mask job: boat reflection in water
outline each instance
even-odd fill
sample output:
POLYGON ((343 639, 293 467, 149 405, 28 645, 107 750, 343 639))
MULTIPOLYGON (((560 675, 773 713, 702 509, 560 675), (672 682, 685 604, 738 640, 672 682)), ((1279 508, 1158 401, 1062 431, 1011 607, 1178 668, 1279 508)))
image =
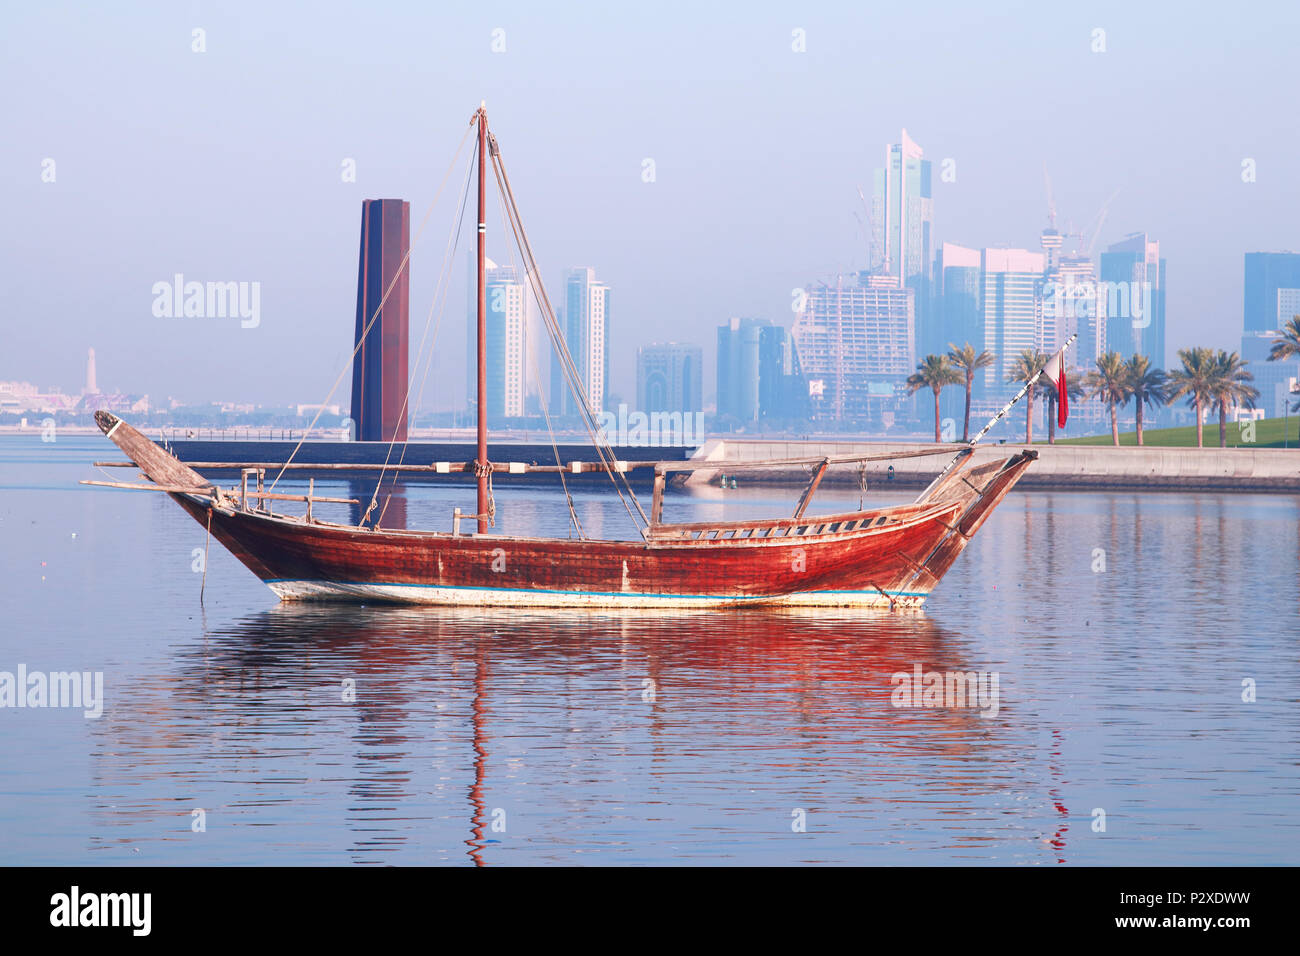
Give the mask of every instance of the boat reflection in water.
MULTIPOLYGON (((163 674, 145 679, 100 722, 113 752, 98 761, 102 788, 125 791, 121 804, 102 808, 100 833, 126 827, 122 840, 138 843, 160 813, 195 806, 207 808, 207 850, 224 863, 259 858, 269 841, 294 862, 509 863, 691 861, 753 863, 799 859, 863 863, 911 860, 908 850, 936 850, 952 859, 1064 860, 1065 809, 1048 774, 1057 745, 1005 700, 991 719, 973 708, 893 707, 891 676, 904 671, 985 671, 988 663, 967 659, 968 637, 946 632, 923 614, 766 610, 682 613, 524 612, 336 605, 284 605, 210 629, 202 642, 183 647, 163 674), (809 822, 800 847, 781 846, 801 812, 809 822), (341 822, 352 835, 350 847, 328 839, 341 822), (187 779, 176 780, 177 765, 193 768, 187 779)), ((195 846, 184 827, 156 844, 152 857, 195 858, 166 842, 195 846)))

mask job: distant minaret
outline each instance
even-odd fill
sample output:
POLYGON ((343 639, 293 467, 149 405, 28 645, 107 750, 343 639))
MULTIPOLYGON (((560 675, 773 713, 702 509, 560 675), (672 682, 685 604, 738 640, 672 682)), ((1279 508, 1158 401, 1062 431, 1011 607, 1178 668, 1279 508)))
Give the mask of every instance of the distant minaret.
POLYGON ((98 394, 96 379, 95 353, 92 347, 88 351, 87 369, 86 376, 85 394, 98 394))

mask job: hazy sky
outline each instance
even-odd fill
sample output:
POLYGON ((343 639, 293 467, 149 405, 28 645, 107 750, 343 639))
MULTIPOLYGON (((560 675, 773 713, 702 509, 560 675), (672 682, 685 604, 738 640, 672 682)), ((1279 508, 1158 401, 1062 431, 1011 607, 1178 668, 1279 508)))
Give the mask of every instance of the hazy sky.
MULTIPOLYGON (((716 325, 732 315, 766 316, 790 325, 791 288, 866 264, 857 193, 904 126, 935 163, 936 240, 1034 248, 1047 216, 1042 166, 1049 168, 1061 227, 1085 224, 1118 188, 1097 247, 1146 229, 1167 257, 1169 348, 1195 343, 1237 348, 1242 324, 1242 253, 1300 247, 1295 50, 1300 16, 1294 3, 869 4, 865 3, 344 3, 6 4, 0 18, 0 255, 3 298, 0 377, 78 390, 87 347, 96 348, 100 387, 193 401, 315 402, 323 398, 352 348, 360 201, 387 196, 411 200, 413 229, 422 217, 481 98, 486 105, 553 300, 565 267, 590 264, 612 288, 612 391, 633 399, 635 346, 667 338, 703 344, 710 373, 716 325), (242 329, 237 319, 155 318, 151 287, 179 272, 189 280, 261 282, 260 325, 242 329), (943 159, 955 159, 956 182, 937 181, 943 159), (1257 182, 1242 182, 1244 158, 1255 160, 1257 182), (343 182, 342 163, 354 158, 357 182, 343 182), (194 28, 203 28, 206 52, 192 52, 194 28), (1092 53, 1095 28, 1105 30, 1105 52, 1092 53), (54 159, 55 182, 42 182, 43 160, 54 159), (804 30, 806 53, 792 50, 794 30, 804 30), (643 182, 644 159, 654 159, 655 182, 643 182)), ((464 392, 464 258, 456 264, 425 406, 460 406, 464 392)), ((413 357, 447 241, 459 170, 412 256, 413 357)), ((489 256, 508 261, 494 210, 489 256)))

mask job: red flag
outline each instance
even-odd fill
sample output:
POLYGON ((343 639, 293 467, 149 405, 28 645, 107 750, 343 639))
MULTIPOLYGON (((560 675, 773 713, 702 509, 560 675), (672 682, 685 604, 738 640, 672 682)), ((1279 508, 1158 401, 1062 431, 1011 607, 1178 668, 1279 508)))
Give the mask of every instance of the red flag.
POLYGON ((1057 423, 1059 428, 1064 428, 1068 419, 1069 407, 1067 381, 1062 349, 1053 355, 1044 367, 1043 376, 1054 383, 1057 394, 1057 423))
POLYGON ((1058 393, 1058 427, 1064 428, 1068 419, 1069 407, 1068 390, 1064 365, 1062 361, 1058 377, 1057 391, 1058 393))

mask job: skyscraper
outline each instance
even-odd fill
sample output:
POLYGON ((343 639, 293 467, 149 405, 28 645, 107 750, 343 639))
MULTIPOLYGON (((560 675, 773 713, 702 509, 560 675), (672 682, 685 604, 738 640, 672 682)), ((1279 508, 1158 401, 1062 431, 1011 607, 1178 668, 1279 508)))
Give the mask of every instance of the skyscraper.
POLYGON ((899 287, 912 289, 917 352, 923 353, 935 351, 943 346, 932 304, 931 278, 933 211, 931 163, 923 158, 923 149, 911 140, 904 128, 899 142, 886 148, 885 168, 875 170, 873 197, 873 245, 882 258, 871 264, 873 272, 890 274, 897 278, 899 287))
POLYGON ((774 324, 760 329, 758 355, 759 373, 758 404, 760 421, 806 422, 809 412, 807 383, 791 332, 782 326, 774 324))
POLYGON ((1300 294, 1300 253, 1284 252, 1258 252, 1245 254, 1244 281, 1244 332, 1270 331, 1279 329, 1293 317, 1300 294))
POLYGON ((1247 332, 1243 334, 1240 353, 1242 359, 1249 363, 1249 370, 1254 376, 1251 384, 1261 393, 1255 407, 1263 410, 1268 417, 1280 417, 1290 413, 1286 403, 1295 402, 1296 396, 1290 391, 1300 380, 1300 358, 1293 357, 1279 361, 1269 361, 1272 344, 1279 339, 1276 331, 1263 332, 1247 332))
POLYGON ((1058 251, 1049 250, 1044 254, 1046 267, 1039 286, 1038 319, 1036 346, 1040 351, 1050 354, 1061 348, 1071 335, 1078 336, 1065 358, 1072 367, 1092 368, 1097 358, 1106 351, 1105 303, 1105 291, 1101 289, 1102 309, 1098 314, 1098 296, 1099 288, 1093 263, 1087 255, 1080 253, 1060 255, 1058 251))
MULTIPOLYGON (((981 301, 981 256, 980 251, 943 242, 936 254, 934 273, 935 296, 934 301, 937 346, 918 355, 918 360, 926 354, 946 355, 951 344, 959 348, 969 342, 978 352, 983 348, 984 334, 981 301)), ((964 410, 964 389, 944 389, 940 396, 941 416, 957 419, 964 410)), ((977 374, 973 381, 974 396, 982 396, 984 384, 983 377, 977 374)))
POLYGON ((500 267, 488 260, 485 268, 487 352, 487 412, 490 418, 523 416, 525 412, 527 327, 525 287, 511 267, 500 267))
POLYGON ((657 343, 638 348, 637 375, 637 410, 644 412, 686 412, 693 413, 702 411, 702 350, 700 346, 674 343, 657 343))
MULTIPOLYGON (((487 409, 489 416, 495 418, 542 414, 538 394, 549 366, 550 344, 527 275, 520 275, 513 265, 500 265, 489 258, 485 260, 487 409)), ((472 408, 477 399, 477 302, 474 294, 477 278, 477 256, 472 252, 467 256, 468 276, 466 358, 467 404, 472 408)))
MULTIPOLYGON (((604 409, 608 383, 610 288, 595 279, 594 268, 584 267, 570 270, 566 278, 563 317, 560 322, 568 350, 572 356, 593 409, 598 412, 604 409)), ((579 406, 567 385, 558 361, 552 361, 550 408, 555 415, 568 416, 579 414, 579 406)))
MULTIPOLYGON (((1040 235, 1040 244, 1045 256, 1045 271, 1051 273, 1058 267, 1064 242, 1064 235, 1053 226, 1043 230, 1040 235)), ((1052 216, 1052 221, 1054 224, 1055 215, 1053 209, 1052 216)))
MULTIPOLYGON (((1113 244, 1100 257, 1100 275, 1105 293, 1106 336, 1105 350, 1118 352, 1125 357, 1134 354, 1146 355, 1155 367, 1165 367, 1165 281, 1166 261, 1159 256, 1159 241, 1150 240, 1146 233, 1133 233, 1120 242, 1113 244)), ((1101 312, 1103 304, 1100 289, 1096 308, 1101 312)))
POLYGON ((887 147, 885 167, 875 171, 874 189, 873 226, 882 236, 878 246, 883 257, 879 270, 897 276, 901 285, 906 285, 906 279, 918 274, 928 274, 933 213, 933 203, 931 191, 931 163, 923 159, 923 149, 911 139, 904 128, 900 143, 887 147))
POLYGON ((717 399, 717 415, 720 420, 745 424, 766 420, 801 421, 807 418, 807 383, 802 373, 798 353, 789 331, 767 319, 733 317, 718 327, 716 367, 717 399))
POLYGON ((719 419, 730 419, 740 422, 753 422, 759 419, 760 338, 763 328, 774 327, 771 320, 734 317, 718 327, 717 334, 716 374, 717 396, 716 406, 719 419))
POLYGON ((91 348, 88 351, 86 382, 84 390, 84 394, 98 394, 96 375, 95 349, 91 348))
POLYGON ((995 394, 1009 390, 1005 378, 1022 350, 1039 348, 1041 294, 1045 255, 1021 249, 984 249, 982 255, 981 299, 984 340, 982 346, 995 356, 995 363, 983 370, 984 387, 995 394))
POLYGON ((916 355, 914 293, 911 288, 901 288, 896 276, 861 273, 848 283, 843 276, 836 277, 835 284, 819 283, 807 291, 803 309, 798 314, 791 334, 814 401, 813 410, 818 419, 833 421, 859 421, 871 415, 872 400, 893 399, 896 384, 903 382, 913 370, 916 355))
POLYGON ((351 416, 356 426, 356 438, 363 441, 405 441, 407 437, 408 344, 409 330, 409 265, 398 274, 409 250, 409 203, 398 199, 364 200, 360 242, 355 341, 359 346, 354 357, 352 383, 351 416))
POLYGON ((941 295, 936 299, 937 329, 941 343, 938 348, 929 350, 939 354, 945 354, 950 343, 960 347, 967 341, 979 349, 984 341, 983 316, 980 304, 981 286, 981 251, 943 242, 936 257, 935 279, 941 295))

